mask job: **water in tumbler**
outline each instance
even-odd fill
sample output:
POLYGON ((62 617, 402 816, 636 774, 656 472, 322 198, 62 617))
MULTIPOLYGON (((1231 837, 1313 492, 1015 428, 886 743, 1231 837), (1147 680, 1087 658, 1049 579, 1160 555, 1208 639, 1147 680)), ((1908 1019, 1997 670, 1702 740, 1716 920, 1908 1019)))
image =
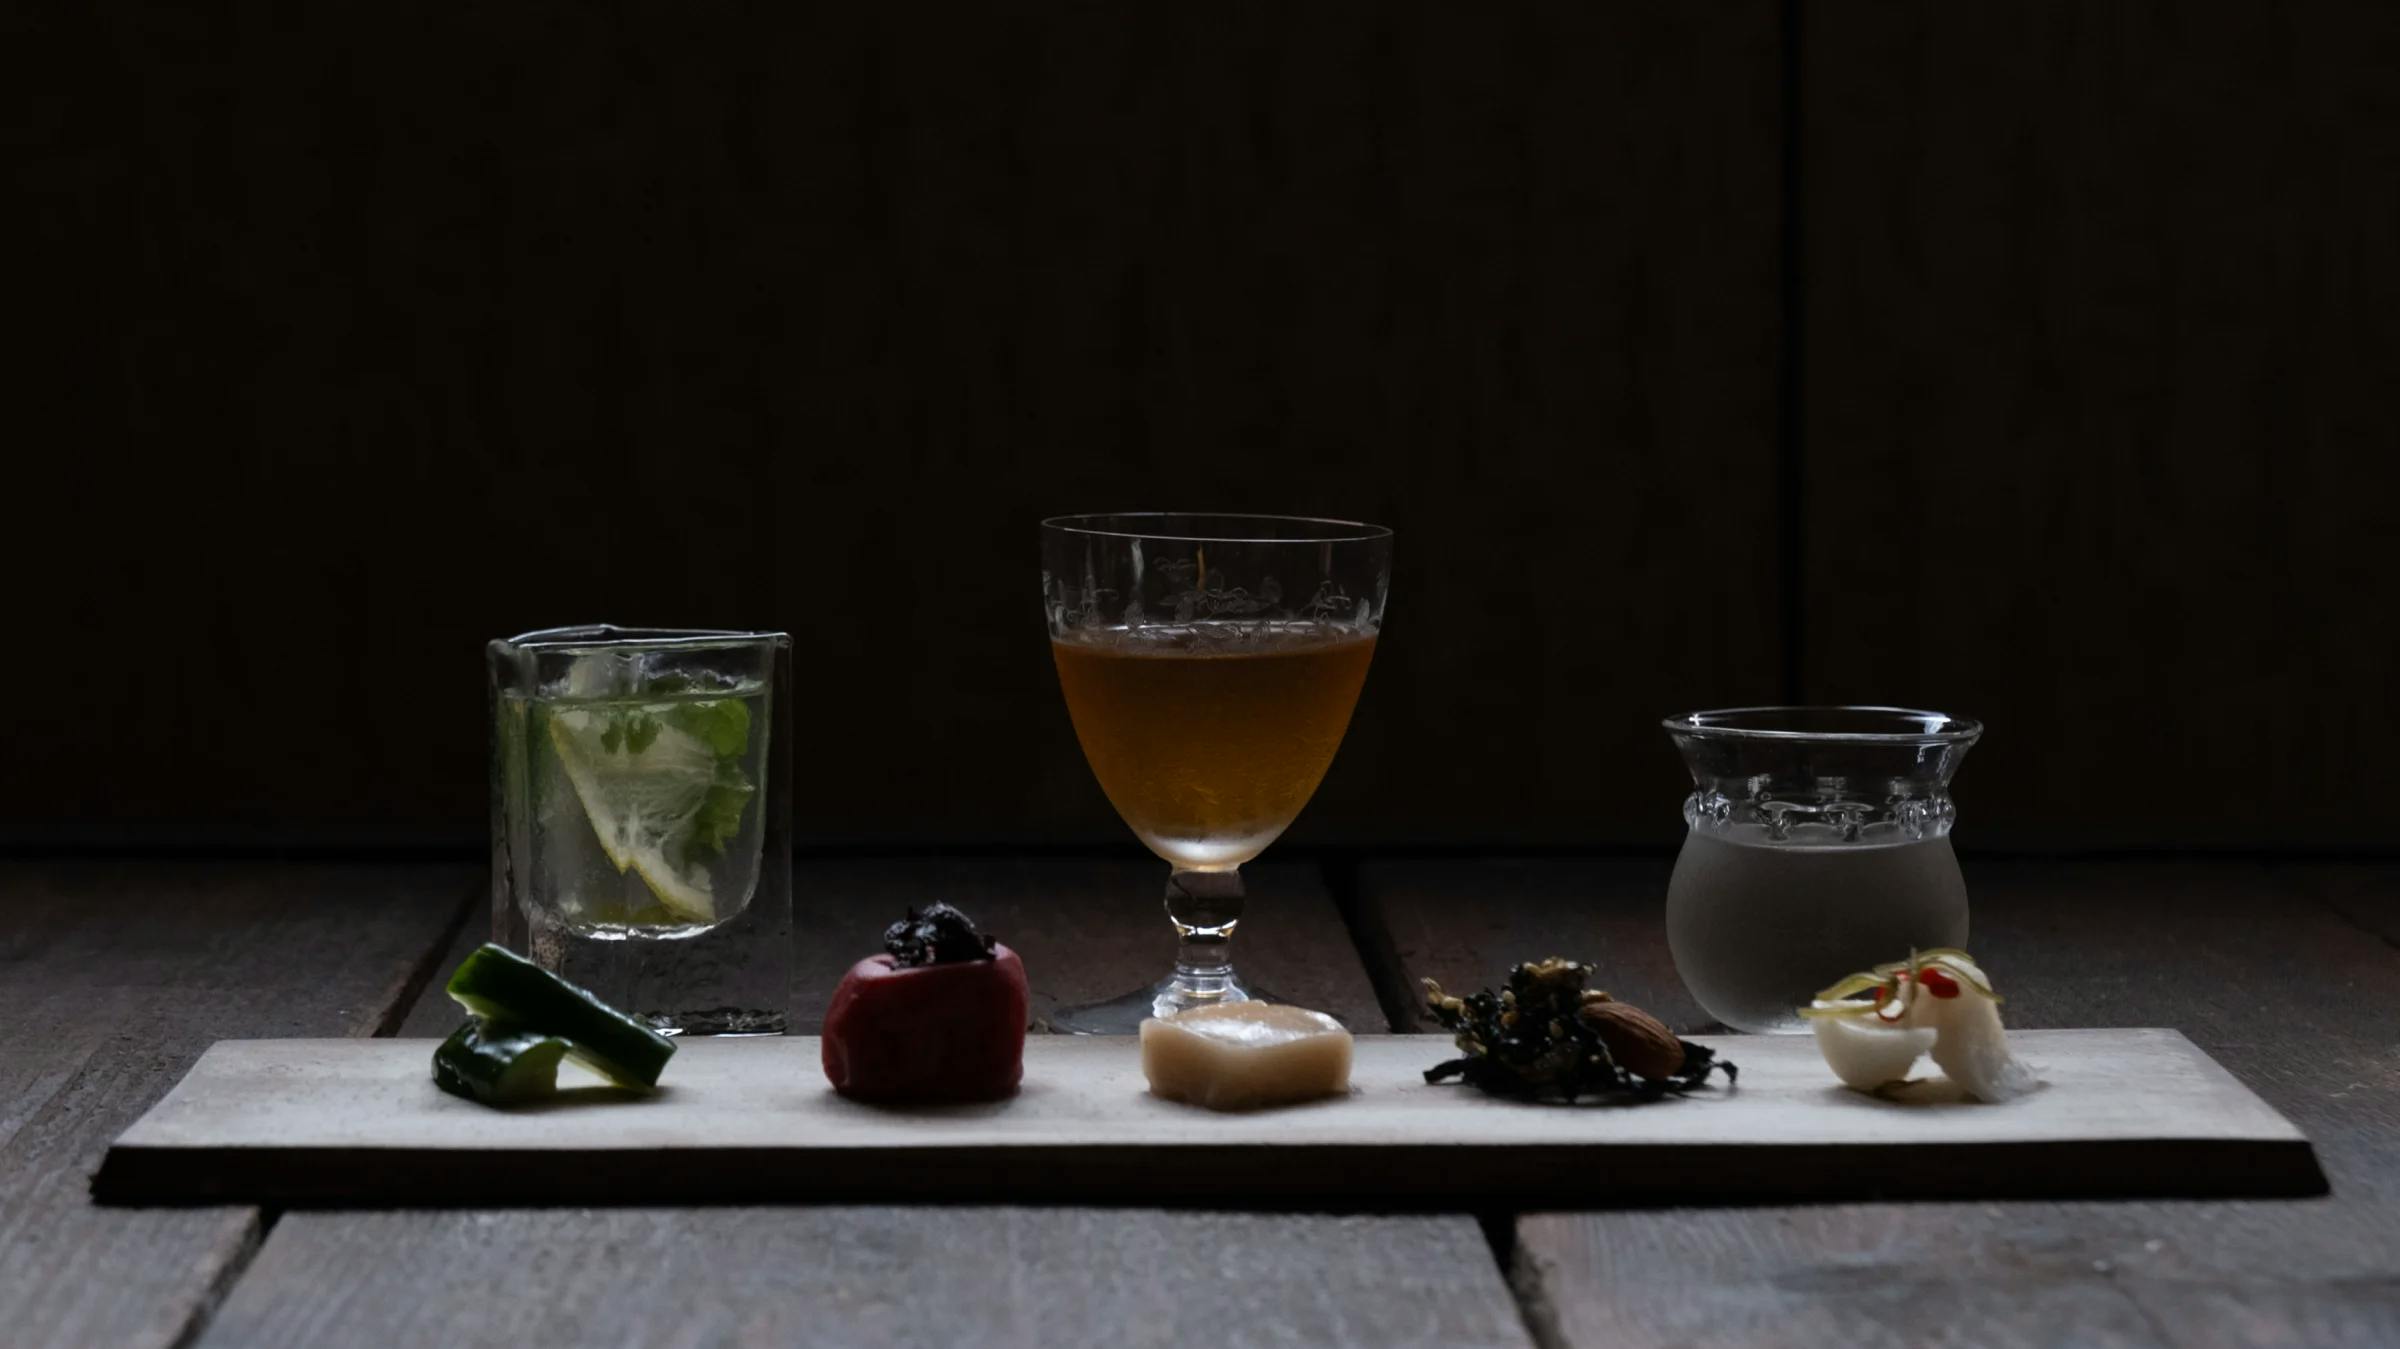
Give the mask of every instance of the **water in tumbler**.
POLYGON ((1702 1006, 1724 1023, 1749 1032, 1801 1030, 1797 1009, 1842 976, 1925 949, 1967 945, 1967 896, 1947 834, 1885 842, 1773 842, 1763 830, 1737 828, 1725 834, 1696 829, 1687 837, 1670 881, 1667 904, 1668 935, 1678 972, 1702 1006))
POLYGON ((571 934, 607 941, 687 938, 737 917, 749 903, 760 876, 765 759, 770 711, 766 685, 703 674, 644 675, 639 667, 602 653, 579 666, 574 675, 533 695, 504 693, 499 710, 504 772, 528 774, 525 905, 571 934))

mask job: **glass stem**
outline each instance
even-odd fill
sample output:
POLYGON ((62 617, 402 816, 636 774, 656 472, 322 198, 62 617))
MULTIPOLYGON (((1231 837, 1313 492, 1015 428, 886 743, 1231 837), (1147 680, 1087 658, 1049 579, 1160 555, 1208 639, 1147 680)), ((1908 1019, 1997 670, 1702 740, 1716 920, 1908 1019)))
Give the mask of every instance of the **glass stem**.
POLYGON ((1200 871, 1177 869, 1171 873, 1165 896, 1165 908, 1179 938, 1174 985, 1180 999, 1190 1001, 1240 1000, 1230 956, 1231 939, 1243 911, 1245 892, 1238 870, 1200 871))

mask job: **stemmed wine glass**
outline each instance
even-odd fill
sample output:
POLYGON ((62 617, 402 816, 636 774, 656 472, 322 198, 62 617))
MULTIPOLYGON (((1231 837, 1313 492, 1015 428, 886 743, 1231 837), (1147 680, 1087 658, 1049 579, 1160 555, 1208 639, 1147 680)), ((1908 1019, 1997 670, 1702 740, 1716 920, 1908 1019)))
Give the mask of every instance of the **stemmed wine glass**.
POLYGON ((1131 1033, 1145 1017, 1259 997, 1234 974, 1229 947, 1245 901, 1239 870, 1286 829, 1317 788, 1346 730, 1373 654, 1388 595, 1391 531, 1379 526, 1327 519, 1231 514, 1131 513, 1055 517, 1042 523, 1044 605, 1056 668, 1078 738, 1104 793, 1141 840, 1172 867, 1164 904, 1179 941, 1174 973, 1154 987, 1052 1016, 1054 1029, 1076 1033, 1131 1033))

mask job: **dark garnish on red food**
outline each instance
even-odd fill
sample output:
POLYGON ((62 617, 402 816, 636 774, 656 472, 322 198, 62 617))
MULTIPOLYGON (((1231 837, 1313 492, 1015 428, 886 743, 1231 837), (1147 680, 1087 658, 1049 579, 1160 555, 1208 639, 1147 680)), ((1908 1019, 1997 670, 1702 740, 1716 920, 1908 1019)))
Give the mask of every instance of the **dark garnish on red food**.
POLYGON ((942 963, 993 958, 997 943, 993 937, 980 933, 971 919, 952 905, 938 901, 921 909, 911 908, 906 918, 889 926, 884 933, 884 945, 898 967, 909 968, 942 963))
POLYGON ((1429 1084, 1457 1077, 1489 1093, 1524 1099, 1553 1098, 1571 1102, 1587 1095, 1651 1100, 1700 1088, 1712 1072, 1721 1070, 1730 1084, 1739 1070, 1707 1048, 1677 1038, 1653 1017, 1586 986, 1590 971, 1583 963, 1554 958, 1514 966, 1505 988, 1460 998, 1447 995, 1434 980, 1424 980, 1427 1005, 1435 1020, 1452 1032, 1462 1056, 1425 1071, 1429 1084))

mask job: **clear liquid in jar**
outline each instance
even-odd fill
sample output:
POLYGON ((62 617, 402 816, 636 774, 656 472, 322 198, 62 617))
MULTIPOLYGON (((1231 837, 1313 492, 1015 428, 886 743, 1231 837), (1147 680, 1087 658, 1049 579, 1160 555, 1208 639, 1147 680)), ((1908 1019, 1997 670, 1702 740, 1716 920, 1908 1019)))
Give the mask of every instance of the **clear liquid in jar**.
POLYGON ((1751 1032, 1798 1032, 1806 1027, 1798 1012, 1821 989, 1846 975, 1927 948, 1967 945, 1967 896, 1953 850, 1947 835, 1887 842, 1783 842, 1696 830, 1688 835, 1669 882, 1667 931, 1678 973, 1703 1009, 1729 1026, 1751 1032))

